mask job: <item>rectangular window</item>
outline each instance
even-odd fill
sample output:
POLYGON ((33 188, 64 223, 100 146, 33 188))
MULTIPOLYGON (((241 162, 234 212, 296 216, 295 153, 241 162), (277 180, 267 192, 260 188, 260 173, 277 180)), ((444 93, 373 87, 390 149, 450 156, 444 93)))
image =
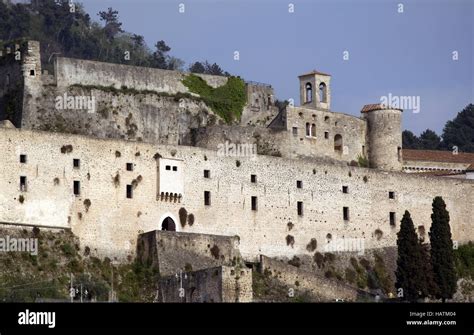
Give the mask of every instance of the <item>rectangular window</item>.
POLYGON ((298 180, 297 179, 296 185, 297 183, 297 188, 301 189, 302 187, 303 189, 303 185, 302 181, 298 180))
POLYGON ((173 166, 172 169, 173 171, 177 171, 178 169, 178 167, 177 166, 173 166))
POLYGON ((78 159, 73 159, 73 167, 76 168, 80 168, 80 160, 78 159))
POLYGON ((167 165, 166 165, 165 169, 167 170, 171 170, 171 166, 167 165))
POLYGON ((25 176, 20 176, 20 191, 25 192, 27 191, 27 177, 25 176))
POLYGON ((343 217, 344 221, 349 221, 349 207, 343 207, 343 217))
POLYGON ((396 224, 396 213, 394 212, 390 212, 389 218, 390 220, 390 225, 395 226, 396 224))
POLYGON ((80 194, 80 181, 74 181, 73 184, 73 189, 74 195, 79 196, 80 194))
POLYGON ((27 163, 27 156, 23 154, 21 154, 20 157, 20 163, 27 163))
POLYGON ((257 176, 255 175, 251 175, 251 183, 256 183, 257 181, 257 176))
POLYGON ((389 191, 389 199, 395 199, 395 192, 391 191, 389 191))
POLYGON ((210 178, 210 170, 204 170, 204 178, 210 178))
POLYGON ((297 127, 293 127, 292 130, 292 134, 295 136, 299 135, 298 134, 298 128, 297 127))
POLYGON ((258 201, 256 196, 252 196, 251 199, 251 206, 253 211, 257 211, 257 201, 258 201))
POLYGON ((299 216, 303 216, 303 202, 297 202, 297 212, 299 216))
POLYGON ((325 139, 329 139, 329 132, 325 132, 324 135, 325 139))
POLYGON ((348 193, 348 186, 342 186, 342 192, 344 193, 348 193))
POLYGON ((133 171, 133 163, 126 163, 126 170, 129 171, 133 171))
POLYGON ((210 191, 204 191, 204 203, 206 206, 210 206, 211 204, 211 196, 210 191))
POLYGON ((130 199, 133 198, 133 189, 132 185, 126 185, 126 197, 130 199))

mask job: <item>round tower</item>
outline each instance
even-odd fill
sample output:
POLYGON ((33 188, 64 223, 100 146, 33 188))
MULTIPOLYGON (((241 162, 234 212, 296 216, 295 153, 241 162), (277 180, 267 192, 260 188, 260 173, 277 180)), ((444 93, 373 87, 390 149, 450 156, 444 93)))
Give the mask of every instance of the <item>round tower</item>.
POLYGON ((363 117, 367 123, 367 132, 368 158, 370 167, 385 170, 394 170, 401 171, 403 163, 402 156, 402 141, 401 120, 402 110, 385 106, 380 104, 372 104, 364 106, 361 112, 363 117))

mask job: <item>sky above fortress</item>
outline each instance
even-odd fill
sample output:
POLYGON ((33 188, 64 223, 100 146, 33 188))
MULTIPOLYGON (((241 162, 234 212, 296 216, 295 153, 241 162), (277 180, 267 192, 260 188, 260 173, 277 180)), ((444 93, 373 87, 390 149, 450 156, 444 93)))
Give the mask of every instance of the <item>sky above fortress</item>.
POLYGON ((410 108, 404 111, 403 128, 418 133, 429 128, 440 134, 446 121, 451 119, 469 103, 474 103, 474 0, 263 0, 79 0, 93 19, 98 21, 97 13, 109 7, 118 10, 123 30, 143 35, 149 47, 162 38, 172 48, 171 54, 189 63, 205 60, 218 63, 222 68, 247 80, 269 83, 274 87, 277 98, 283 100, 292 98, 299 106, 299 85, 297 76, 314 69, 331 74, 332 111, 359 116, 363 104, 378 103, 382 96, 413 97, 412 103, 419 97, 419 113, 410 108), (185 5, 184 13, 179 12, 180 3, 185 5), (235 51, 239 51, 239 60, 234 59, 235 51))

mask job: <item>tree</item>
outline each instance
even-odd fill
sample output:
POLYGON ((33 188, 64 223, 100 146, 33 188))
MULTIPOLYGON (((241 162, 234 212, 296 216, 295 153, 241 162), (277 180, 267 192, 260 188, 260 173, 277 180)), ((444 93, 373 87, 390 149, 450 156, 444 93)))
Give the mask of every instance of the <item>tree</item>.
POLYGON ((423 272, 423 263, 424 259, 422 253, 421 244, 416 233, 410 213, 405 210, 401 223, 399 232, 397 234, 397 238, 398 254, 396 276, 396 283, 395 285, 397 289, 402 289, 402 299, 410 301, 414 301, 425 296, 428 291, 425 280, 426 276, 423 272))
POLYGON ((402 133, 402 144, 403 148, 408 149, 420 149, 420 147, 419 138, 410 131, 405 129, 402 133))
POLYGON ((437 293, 436 297, 444 301, 451 298, 456 291, 457 281, 454 263, 454 258, 453 243, 451 239, 451 235, 449 221, 449 213, 446 209, 446 205, 442 197, 439 196, 434 198, 432 205, 432 213, 431 218, 432 222, 429 234, 431 247, 431 262, 434 274, 434 280, 439 290, 437 293))
POLYGON ((166 69, 168 68, 167 59, 167 54, 171 49, 162 39, 155 44, 155 49, 156 49, 153 54, 152 61, 153 66, 162 69, 166 69))
POLYGON ((447 122, 443 130, 442 138, 445 146, 447 150, 452 150, 454 146, 457 146, 459 151, 466 152, 474 152, 474 104, 470 104, 457 114, 457 116, 452 120, 447 122))
POLYGON ((114 10, 110 7, 109 7, 107 11, 101 11, 97 14, 100 16, 100 20, 105 22, 104 30, 107 37, 109 41, 113 40, 117 34, 123 32, 122 28, 121 30, 122 23, 118 21, 118 11, 114 10))
POLYGON ((196 62, 192 64, 191 64, 189 68, 189 72, 194 73, 205 73, 205 69, 206 70, 204 66, 201 62, 196 62))
POLYGON ((419 240, 422 259, 422 266, 421 271, 425 278, 424 280, 425 284, 422 288, 421 295, 425 297, 434 296, 438 296, 438 288, 434 279, 434 275, 432 266, 431 261, 430 253, 429 244, 425 243, 422 243, 421 239, 419 240))
POLYGON ((419 138, 420 144, 421 149, 428 150, 436 150, 440 149, 441 145, 441 138, 433 131, 429 129, 426 129, 420 136, 419 138))
POLYGON ((167 63, 167 67, 169 70, 182 71, 184 66, 184 61, 178 58, 171 56, 172 57, 168 57, 167 63))

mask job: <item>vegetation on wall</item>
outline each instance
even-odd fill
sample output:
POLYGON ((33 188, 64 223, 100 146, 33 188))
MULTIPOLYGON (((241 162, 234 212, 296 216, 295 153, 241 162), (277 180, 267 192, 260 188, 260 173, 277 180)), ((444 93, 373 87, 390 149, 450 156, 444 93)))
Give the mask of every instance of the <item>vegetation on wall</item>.
MULTIPOLYGON (((44 231, 37 228, 31 230, 1 231, 2 235, 9 235, 21 238, 38 238, 38 255, 33 255, 27 252, 0 252, 0 302, 33 302, 48 299, 57 299, 65 302, 70 301, 69 293, 71 273, 72 273, 74 286, 79 288, 82 283, 83 293, 87 290, 88 294, 83 294, 84 301, 108 301, 112 286, 119 302, 152 302, 156 294, 156 284, 159 276, 156 270, 134 261, 119 265, 113 264, 109 258, 100 259, 91 255, 91 249, 85 245, 83 253, 79 245, 78 238, 68 231, 58 232, 44 231)), ((74 298, 75 302, 80 300, 79 294, 74 298)))
POLYGON ((230 123, 235 120, 240 120, 241 115, 246 102, 246 94, 245 83, 241 78, 235 77, 229 77, 226 84, 215 88, 209 86, 205 80, 196 75, 190 74, 182 80, 183 84, 193 93, 198 94, 207 105, 227 123, 230 123))

